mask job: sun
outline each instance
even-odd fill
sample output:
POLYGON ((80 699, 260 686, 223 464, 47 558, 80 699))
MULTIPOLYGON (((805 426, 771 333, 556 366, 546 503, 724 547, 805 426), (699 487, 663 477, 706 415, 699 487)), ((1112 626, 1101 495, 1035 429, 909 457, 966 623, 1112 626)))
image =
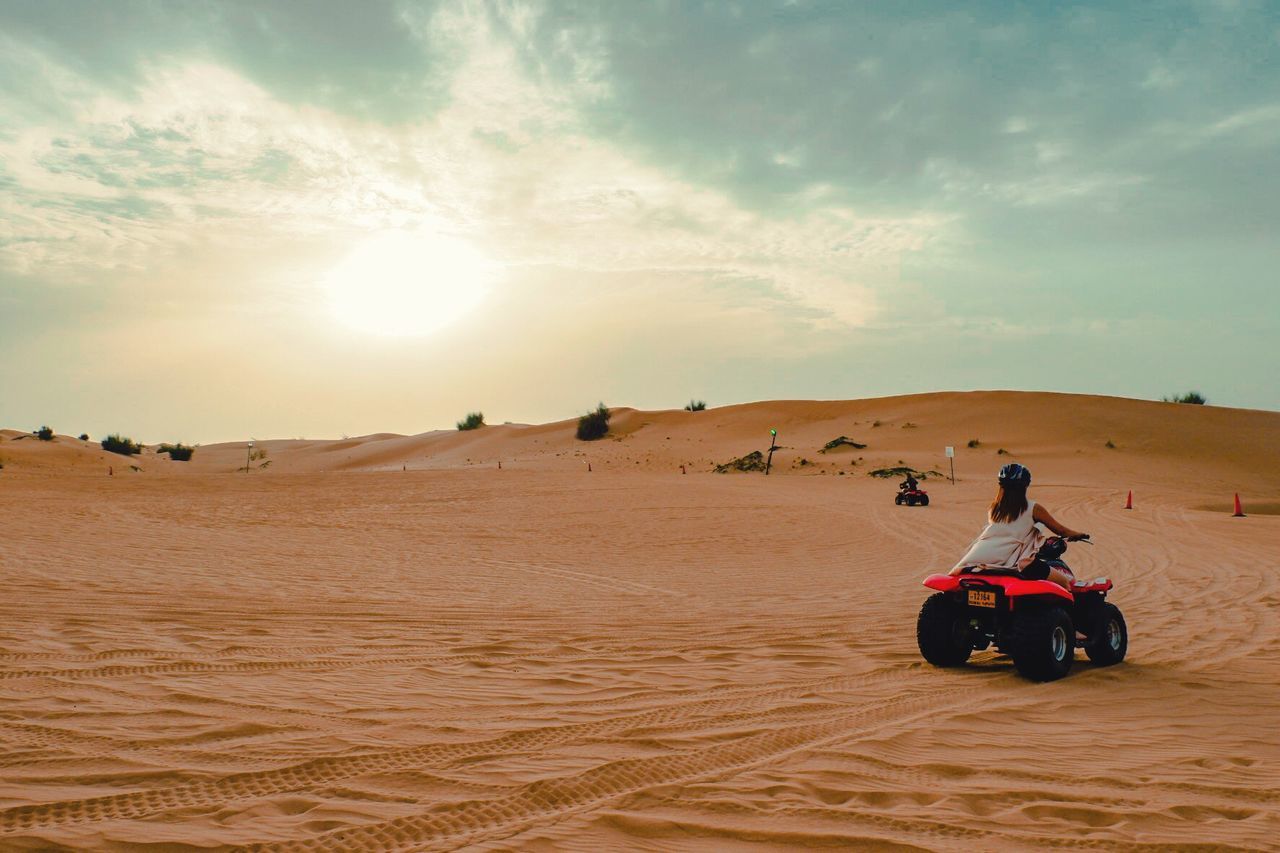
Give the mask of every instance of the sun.
POLYGON ((355 330, 382 336, 424 336, 448 326, 475 308, 485 298, 497 267, 462 239, 434 233, 396 231, 372 237, 355 248, 325 279, 334 318, 355 330))

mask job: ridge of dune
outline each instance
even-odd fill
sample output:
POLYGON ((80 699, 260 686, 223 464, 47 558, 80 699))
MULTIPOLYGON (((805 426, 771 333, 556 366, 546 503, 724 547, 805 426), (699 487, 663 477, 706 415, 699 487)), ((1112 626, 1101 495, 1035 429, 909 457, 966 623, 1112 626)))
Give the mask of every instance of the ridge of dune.
MULTIPOLYGON (((905 464, 920 470, 950 472, 944 448, 954 446, 959 477, 981 476, 1010 458, 1038 465, 1051 478, 1088 467, 1107 483, 1170 483, 1193 477, 1215 494, 1224 486, 1251 489, 1270 500, 1280 496, 1280 413, 1051 392, 971 391, 930 393, 843 401, 779 400, 726 405, 704 411, 613 409, 609 436, 595 442, 575 440, 576 418, 536 425, 501 424, 469 431, 435 430, 413 435, 386 433, 332 440, 258 440, 255 446, 268 455, 252 465, 264 473, 344 471, 434 470, 503 465, 538 470, 576 470, 589 463, 602 470, 685 470, 699 473, 768 445, 768 428, 779 429, 776 473, 862 475, 871 470, 905 464), (868 446, 863 450, 820 451, 825 443, 842 434, 868 446)), ((56 442, 16 441, 26 435, 10 430, 0 432, 0 462, 17 468, 88 470, 105 464, 141 467, 146 473, 228 472, 244 468, 246 445, 235 441, 203 445, 190 463, 174 463, 150 449, 129 459, 102 452, 97 445, 58 435, 56 442)))

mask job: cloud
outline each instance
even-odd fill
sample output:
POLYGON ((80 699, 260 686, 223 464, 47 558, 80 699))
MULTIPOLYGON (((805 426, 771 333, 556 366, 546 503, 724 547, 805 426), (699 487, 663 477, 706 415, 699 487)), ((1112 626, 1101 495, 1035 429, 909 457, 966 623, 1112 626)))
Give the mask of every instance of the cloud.
POLYGON ((562 34, 549 57, 571 69, 567 79, 532 73, 518 51, 518 39, 533 27, 534 7, 514 5, 498 27, 483 7, 461 3, 404 21, 426 52, 446 44, 456 63, 448 72, 446 105, 424 120, 391 127, 307 104, 290 104, 230 67, 207 61, 141 63, 137 84, 126 94, 98 89, 71 68, 42 60, 69 114, 63 122, 32 122, 0 142, 0 156, 13 191, 3 204, 0 259, 20 273, 41 269, 144 271, 177 262, 193 245, 214 243, 229 251, 258 251, 268 240, 348 242, 378 229, 428 227, 470 238, 512 269, 549 266, 580 274, 647 272, 684 275, 695 288, 711 285, 722 295, 724 281, 767 282, 774 295, 835 326, 863 323, 875 312, 877 286, 892 281, 903 253, 920 250, 946 223, 930 214, 867 215, 804 190, 802 209, 777 216, 743 206, 724 192, 669 173, 592 134, 581 107, 607 97, 606 60, 594 35, 562 34))

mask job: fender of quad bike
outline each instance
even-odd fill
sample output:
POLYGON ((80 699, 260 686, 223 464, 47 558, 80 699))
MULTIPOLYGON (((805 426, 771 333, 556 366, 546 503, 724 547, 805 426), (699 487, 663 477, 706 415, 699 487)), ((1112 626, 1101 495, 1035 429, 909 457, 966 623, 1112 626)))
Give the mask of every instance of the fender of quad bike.
POLYGON ((1060 597, 1069 602, 1074 602, 1073 595, 1057 583, 1046 580, 1030 580, 1010 576, 988 575, 973 575, 955 576, 944 574, 934 574, 925 579, 924 585, 929 588, 943 592, 952 592, 961 588, 965 581, 979 581, 973 586, 984 585, 992 585, 1002 587, 1005 595, 1009 597, 1052 595, 1060 597))

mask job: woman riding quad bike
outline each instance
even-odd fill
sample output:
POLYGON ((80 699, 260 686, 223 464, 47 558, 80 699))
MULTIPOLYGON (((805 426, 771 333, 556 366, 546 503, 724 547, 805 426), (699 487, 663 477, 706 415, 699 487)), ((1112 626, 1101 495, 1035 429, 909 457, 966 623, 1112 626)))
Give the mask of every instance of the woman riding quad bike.
POLYGON ((946 575, 931 575, 924 584, 938 591, 922 606, 917 625, 917 640, 924 658, 937 666, 962 664, 974 649, 984 649, 992 643, 1012 657, 1020 673, 1037 681, 1063 677, 1071 667, 1076 646, 1082 646, 1095 664, 1108 665, 1122 661, 1127 648, 1127 629, 1119 609, 1104 600, 1112 585, 1109 580, 1077 581, 1061 558, 1069 541, 1088 541, 1089 536, 1060 524, 1048 511, 1025 497, 1032 477, 1026 467, 1012 462, 1000 469, 998 491, 988 513, 988 523, 958 564, 946 575), (1059 535, 1045 541, 1039 525, 1043 525, 1059 535))

